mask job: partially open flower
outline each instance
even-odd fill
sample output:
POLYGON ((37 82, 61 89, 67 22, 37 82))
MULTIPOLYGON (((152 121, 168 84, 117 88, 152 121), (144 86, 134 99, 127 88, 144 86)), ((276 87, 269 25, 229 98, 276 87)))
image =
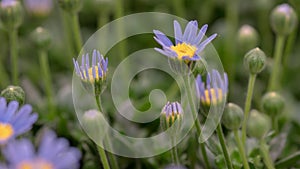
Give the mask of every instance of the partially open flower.
POLYGON ((164 107, 162 110, 161 115, 161 125, 164 130, 166 130, 172 126, 176 121, 177 123, 176 130, 180 128, 177 127, 180 127, 183 116, 183 110, 180 104, 181 103, 175 102, 168 102, 164 107))
POLYGON ((82 59, 81 66, 79 66, 79 62, 74 59, 73 60, 76 73, 81 79, 83 83, 87 90, 94 90, 94 95, 98 96, 102 93, 106 86, 106 80, 108 67, 108 58, 104 58, 100 53, 99 51, 95 50, 93 52, 92 61, 92 65, 90 65, 89 56, 88 52, 85 56, 83 54, 82 59))
POLYGON ((227 96, 228 90, 228 78, 226 73, 225 72, 222 76, 216 69, 212 70, 212 73, 208 73, 206 78, 206 82, 202 79, 200 75, 197 76, 196 81, 196 92, 197 96, 200 101, 200 111, 206 115, 208 114, 211 104, 217 105, 216 104, 224 102, 227 96))

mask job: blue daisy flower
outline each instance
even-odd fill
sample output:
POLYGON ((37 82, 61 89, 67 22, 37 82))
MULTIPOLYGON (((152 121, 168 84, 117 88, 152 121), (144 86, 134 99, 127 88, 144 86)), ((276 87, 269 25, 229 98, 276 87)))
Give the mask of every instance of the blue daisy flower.
POLYGON ((83 54, 82 59, 81 66, 79 66, 79 63, 73 57, 73 61, 76 73, 83 81, 94 83, 95 82, 101 81, 105 81, 108 68, 108 58, 104 58, 97 49, 93 51, 92 60, 92 65, 90 65, 89 56, 88 52, 85 56, 83 54))
POLYGON ((215 104, 220 102, 224 100, 222 99, 227 96, 228 90, 228 78, 226 73, 223 74, 223 78, 221 75, 218 71, 214 69, 211 74, 209 72, 207 75, 206 82, 203 81, 200 75, 197 76, 196 81, 196 92, 197 96, 202 104, 203 105, 208 105, 208 107, 211 103, 215 104))
POLYGON ((156 51, 171 58, 176 58, 180 60, 191 61, 195 61, 200 59, 199 53, 218 35, 216 34, 212 35, 202 42, 201 42, 207 30, 208 26, 209 25, 206 25, 202 26, 202 27, 198 33, 198 22, 196 21, 190 21, 187 25, 183 33, 179 24, 175 19, 174 22, 174 26, 175 46, 171 41, 164 33, 163 33, 157 30, 153 31, 155 35, 154 39, 162 46, 162 49, 158 48, 155 48, 156 51))
POLYGON ((57 138, 56 134, 52 131, 47 131, 43 136, 39 145, 38 151, 36 152, 33 144, 27 139, 23 139, 18 141, 14 141, 8 144, 6 148, 4 149, 3 153, 5 157, 8 162, 8 168, 11 169, 74 169, 79 168, 79 161, 81 157, 81 154, 79 150, 75 148, 69 146, 69 142, 63 138, 57 138))
POLYGON ((20 104, 16 101, 12 101, 7 105, 5 98, 0 98, 0 145, 2 144, 6 144, 9 140, 14 138, 24 133, 25 133, 31 129, 33 124, 37 121, 38 115, 35 113, 30 113, 32 112, 32 108, 30 105, 26 105, 22 106, 18 111, 19 105, 20 104))

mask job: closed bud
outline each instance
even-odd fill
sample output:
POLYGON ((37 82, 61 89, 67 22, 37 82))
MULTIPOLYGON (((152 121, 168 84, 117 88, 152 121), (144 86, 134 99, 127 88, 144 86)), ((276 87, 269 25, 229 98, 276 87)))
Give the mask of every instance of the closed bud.
POLYGON ((239 29, 238 34, 238 43, 242 50, 243 51, 247 51, 257 46, 258 44, 259 37, 257 32, 252 26, 248 25, 244 25, 239 29))
POLYGON ((27 12, 32 16, 38 18, 44 18, 48 16, 51 12, 53 8, 53 0, 24 0, 24 6, 27 12))
POLYGON ((58 0, 60 7, 64 10, 70 12, 77 12, 81 9, 82 5, 82 2, 84 1, 80 0, 58 0))
POLYGON ((180 128, 183 116, 183 110, 180 104, 181 103, 175 102, 168 102, 164 107, 162 110, 160 119, 161 123, 161 127, 165 130, 169 129, 172 126, 173 128, 172 127, 172 132, 177 132, 179 129, 180 128), (175 121, 177 126, 173 126, 172 125, 175 124, 175 121))
POLYGON ((250 113, 250 114, 247 125, 247 132, 250 137, 254 137, 258 139, 260 139, 264 137, 270 129, 271 127, 271 122, 270 118, 266 115, 261 113, 256 110, 252 110, 250 113))
POLYGON ((291 33, 296 27, 298 18, 294 10, 290 5, 286 4, 282 4, 273 9, 273 10, 271 14, 271 26, 273 30, 276 34, 283 35, 287 35, 291 33))
POLYGON ((23 20, 23 9, 19 1, 15 0, 2 0, 0 3, 0 19, 2 23, 2 24, 7 31, 12 31, 10 30, 14 29, 18 28, 21 24, 23 20))
POLYGON ((247 53, 244 58, 244 64, 248 70, 249 70, 251 74, 257 74, 261 72, 264 69, 266 61, 266 56, 264 52, 262 50, 258 48, 254 48, 247 53))
POLYGON ((279 115, 283 110, 284 108, 284 101, 283 99, 278 93, 274 92, 269 92, 263 96, 262 103, 262 107, 263 111, 267 114, 272 118, 279 115))
POLYGON ((224 112, 222 118, 222 123, 227 129, 232 130, 238 130, 241 126, 243 119, 243 114, 244 114, 242 109, 237 105, 232 103, 228 103, 224 110, 224 112))
POLYGON ((5 98, 8 101, 6 102, 15 101, 19 102, 20 105, 24 104, 25 100, 25 93, 23 89, 21 87, 17 86, 9 86, 1 92, 0 96, 5 98))
POLYGON ((31 37, 34 43, 38 49, 47 50, 49 48, 51 41, 51 37, 49 32, 45 29, 41 27, 39 27, 35 29, 32 34, 31 37))
POLYGON ((102 141, 106 135, 108 127, 107 129, 107 125, 108 126, 102 113, 97 110, 92 109, 85 112, 84 113, 82 117, 82 122, 84 130, 88 133, 89 133, 89 135, 97 144, 102 143, 102 141))

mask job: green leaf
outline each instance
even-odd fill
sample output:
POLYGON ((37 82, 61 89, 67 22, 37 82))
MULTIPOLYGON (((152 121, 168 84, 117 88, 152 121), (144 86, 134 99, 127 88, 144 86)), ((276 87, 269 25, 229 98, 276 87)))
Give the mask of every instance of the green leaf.
POLYGON ((289 168, 293 166, 299 161, 300 161, 300 151, 299 151, 297 152, 296 152, 293 154, 277 162, 275 165, 276 168, 289 168))

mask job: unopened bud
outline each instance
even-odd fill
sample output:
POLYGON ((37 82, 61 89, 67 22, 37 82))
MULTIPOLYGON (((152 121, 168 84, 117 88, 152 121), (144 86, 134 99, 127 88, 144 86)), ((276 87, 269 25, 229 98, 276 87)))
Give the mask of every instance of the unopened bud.
POLYGON ((58 0, 60 7, 64 10, 70 12, 77 12, 81 9, 82 5, 82 2, 84 1, 80 0, 58 0))
POLYGON ((258 44, 259 37, 257 32, 252 26, 248 25, 244 25, 239 29, 238 34, 238 43, 242 50, 243 51, 247 51, 257 46, 258 44))
POLYGON ((7 31, 10 31, 17 28, 21 25, 23 18, 23 9, 19 1, 15 0, 2 0, 0 3, 0 19, 2 23, 2 24, 7 31))
POLYGON ((247 53, 244 58, 244 64, 248 70, 249 70, 251 74, 257 74, 261 72, 264 69, 266 61, 266 56, 264 52, 262 50, 258 48, 254 48, 247 53))
POLYGON ((294 10, 290 5, 286 4, 282 4, 273 9, 273 10, 271 14, 271 25, 273 30, 276 34, 283 35, 287 35, 291 33, 296 27, 298 18, 294 10))
POLYGON ((9 86, 1 92, 0 96, 5 98, 7 101, 8 102, 15 100, 15 101, 19 102, 20 105, 24 104, 25 100, 25 93, 23 89, 21 87, 17 86, 9 86))
POLYGON ((32 39, 34 43, 38 49, 47 50, 49 48, 51 41, 51 37, 49 32, 45 29, 41 27, 39 27, 35 29, 31 36, 32 39))
POLYGON ((270 92, 266 94, 263 97, 262 101, 262 105, 263 111, 267 114, 272 118, 274 116, 278 116, 283 111, 284 107, 284 101, 282 97, 278 93, 274 92, 270 92))
POLYGON ((260 139, 264 137, 270 129, 271 127, 271 122, 270 118, 266 115, 261 113, 256 110, 252 110, 250 113, 250 114, 247 125, 247 132, 250 137, 254 137, 258 139, 260 139))
POLYGON ((243 116, 244 114, 242 109, 237 105, 232 103, 228 103, 224 110, 224 112, 222 118, 222 123, 227 129, 232 130, 238 130, 241 126, 243 120, 243 116))

